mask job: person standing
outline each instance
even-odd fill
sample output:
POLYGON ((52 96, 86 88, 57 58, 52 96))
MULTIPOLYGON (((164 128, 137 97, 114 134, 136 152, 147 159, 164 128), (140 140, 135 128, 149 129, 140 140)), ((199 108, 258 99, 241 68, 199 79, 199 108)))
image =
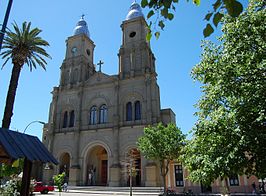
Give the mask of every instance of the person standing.
POLYGON ((92 185, 92 174, 91 170, 89 170, 88 177, 88 185, 92 185))
POLYGON ((252 193, 252 194, 256 194, 256 185, 254 181, 252 184, 252 190, 253 188, 252 193))

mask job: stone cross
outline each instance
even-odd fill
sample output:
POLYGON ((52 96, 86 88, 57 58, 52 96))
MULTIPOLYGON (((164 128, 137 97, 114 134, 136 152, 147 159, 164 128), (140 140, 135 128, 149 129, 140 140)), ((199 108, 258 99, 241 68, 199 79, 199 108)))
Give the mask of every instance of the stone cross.
POLYGON ((99 65, 99 72, 101 72, 101 66, 105 63, 100 60, 98 64, 96 65, 99 65))

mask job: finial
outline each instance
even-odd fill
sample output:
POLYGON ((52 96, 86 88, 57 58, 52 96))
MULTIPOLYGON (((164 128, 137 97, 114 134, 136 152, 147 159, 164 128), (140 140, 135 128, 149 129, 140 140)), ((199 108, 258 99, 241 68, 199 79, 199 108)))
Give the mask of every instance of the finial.
POLYGON ((128 20, 142 16, 143 18, 143 14, 141 8, 141 7, 137 2, 136 0, 133 0, 133 2, 130 7, 129 10, 129 11, 126 17, 126 20, 128 20))
POLYGON ((90 36, 87 24, 85 20, 84 19, 85 14, 82 14, 80 19, 78 21, 75 28, 74 29, 74 35, 83 34, 87 35, 87 37, 91 37, 90 36))

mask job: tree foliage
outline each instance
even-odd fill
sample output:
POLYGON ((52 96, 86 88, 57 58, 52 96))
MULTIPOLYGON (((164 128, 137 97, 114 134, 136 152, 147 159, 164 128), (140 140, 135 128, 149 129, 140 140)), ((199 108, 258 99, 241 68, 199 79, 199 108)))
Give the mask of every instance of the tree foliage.
POLYGON ((61 192, 62 192, 64 182, 66 174, 65 173, 64 171, 63 173, 53 176, 54 183, 58 188, 60 193, 61 192))
MULTIPOLYGON (((217 27, 224 15, 224 13, 228 13, 230 16, 235 17, 239 16, 239 15, 243 10, 243 6, 239 1, 235 0, 216 0, 212 5, 213 9, 212 11, 207 13, 204 19, 207 21, 206 27, 205 27, 203 31, 204 37, 207 37, 211 35, 214 31, 213 26, 217 27)), ((173 20, 176 7, 179 2, 178 0, 142 0, 141 5, 143 8, 148 7, 149 11, 147 15, 148 20, 149 19, 154 15, 156 19, 151 22, 149 27, 151 27, 153 23, 155 26, 159 26, 161 30, 163 30, 165 26, 164 22, 168 20, 173 20)), ((200 5, 200 0, 193 0, 193 3, 198 6, 200 5)), ((154 35, 158 38, 160 34, 159 31, 155 31, 154 35)), ((149 33, 147 37, 149 38, 151 37, 151 33, 149 33)), ((188 3, 189 0, 187 0, 188 3)))
POLYGON ((7 95, 5 109, 3 118, 2 123, 2 128, 9 128, 11 122, 11 118, 13 114, 13 109, 19 78, 21 70, 24 64, 28 64, 30 71, 38 65, 45 69, 45 66, 47 63, 44 57, 50 58, 49 54, 42 48, 49 45, 49 43, 38 36, 41 32, 41 30, 37 28, 31 29, 31 23, 23 22, 21 30, 15 22, 13 25, 14 31, 7 31, 3 43, 3 47, 4 51, 0 54, 5 61, 2 68, 4 67, 9 60, 12 60, 13 65, 12 72, 7 95))
POLYGON ((15 174, 19 175, 18 174, 23 171, 24 160, 22 159, 18 159, 14 161, 13 164, 9 164, 1 163, 0 166, 0 179, 5 178, 10 178, 8 177, 15 174))
POLYGON ((165 127, 161 122, 156 126, 149 126, 144 129, 144 135, 138 139, 138 147, 145 157, 145 158, 158 161, 160 165, 160 169, 163 180, 164 186, 164 192, 166 189, 165 178, 167 174, 170 161, 177 159, 180 155, 181 150, 184 144, 185 136, 180 129, 173 124, 169 124, 165 127))
POLYGON ((194 181, 202 181, 207 184, 209 184, 220 176, 225 178, 235 174, 242 174, 255 175, 261 178, 266 178, 266 92, 266 43, 265 28, 266 21, 265 0, 251 0, 247 10, 235 18, 226 15, 223 22, 224 24, 222 28, 223 34, 220 38, 218 44, 207 41, 203 45, 203 51, 200 63, 193 68, 192 73, 193 78, 203 84, 202 89, 203 95, 197 105, 199 110, 196 114, 198 119, 194 132, 194 137, 188 144, 185 149, 186 154, 183 157, 184 163, 190 171, 190 178, 194 181))

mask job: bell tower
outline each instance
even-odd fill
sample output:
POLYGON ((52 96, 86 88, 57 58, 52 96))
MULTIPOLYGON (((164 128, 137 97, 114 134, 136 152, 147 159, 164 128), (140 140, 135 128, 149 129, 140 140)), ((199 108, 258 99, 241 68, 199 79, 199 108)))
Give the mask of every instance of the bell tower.
POLYGON ((146 37, 148 30, 147 24, 144 18, 141 8, 139 4, 135 2, 133 2, 127 15, 121 26, 122 30, 122 44, 120 48, 118 56, 119 56, 119 75, 120 79, 130 78, 148 73, 155 73, 155 58, 152 52, 150 47, 150 43, 146 39, 146 37))
POLYGON ((66 51, 65 58, 61 67, 61 73, 60 86, 76 85, 86 81, 89 77, 95 73, 95 67, 93 63, 93 56, 95 47, 94 42, 90 39, 90 35, 86 21, 84 19, 84 14, 81 18, 74 29, 74 34, 66 40, 66 51))

